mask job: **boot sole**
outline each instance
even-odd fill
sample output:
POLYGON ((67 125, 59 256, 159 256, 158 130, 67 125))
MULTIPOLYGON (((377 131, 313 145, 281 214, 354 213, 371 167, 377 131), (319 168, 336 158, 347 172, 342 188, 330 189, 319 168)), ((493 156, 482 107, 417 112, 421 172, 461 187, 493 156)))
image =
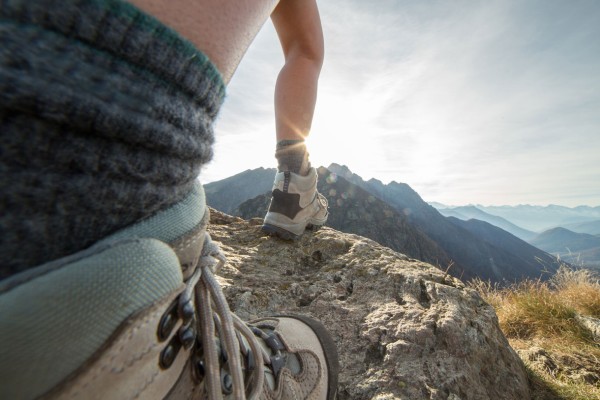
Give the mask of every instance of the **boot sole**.
MULTIPOLYGON (((299 239, 302 235, 297 235, 289 231, 277 226, 269 224, 263 224, 261 228, 263 232, 264 232, 271 236, 275 236, 281 239, 291 241, 295 241, 299 239)), ((304 230, 308 230, 314 232, 318 231, 323 225, 319 225, 307 224, 304 230)))
POLYGON ((339 367, 339 363, 337 347, 330 333, 321 322, 306 316, 293 314, 281 314, 276 317, 283 317, 297 319, 310 327, 317 337, 323 349, 327 366, 328 378, 327 400, 335 400, 337 396, 339 367))

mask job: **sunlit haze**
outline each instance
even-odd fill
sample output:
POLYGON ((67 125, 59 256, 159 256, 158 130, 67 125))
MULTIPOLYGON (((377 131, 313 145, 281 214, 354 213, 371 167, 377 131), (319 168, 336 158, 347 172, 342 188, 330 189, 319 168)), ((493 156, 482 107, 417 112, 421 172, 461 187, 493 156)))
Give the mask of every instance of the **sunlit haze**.
MULTIPOLYGON (((457 1, 325 0, 319 2, 326 48, 309 148, 313 165, 344 164, 364 178, 407 183, 425 199, 451 205, 480 204, 488 205, 553 204, 600 206, 600 22, 600 1, 524 0, 457 1)), ((284 59, 274 30, 269 21, 256 38, 228 88, 228 95, 216 126, 215 159, 203 170, 201 178, 204 183, 225 178, 248 169, 276 166, 273 103, 274 84, 284 59)))

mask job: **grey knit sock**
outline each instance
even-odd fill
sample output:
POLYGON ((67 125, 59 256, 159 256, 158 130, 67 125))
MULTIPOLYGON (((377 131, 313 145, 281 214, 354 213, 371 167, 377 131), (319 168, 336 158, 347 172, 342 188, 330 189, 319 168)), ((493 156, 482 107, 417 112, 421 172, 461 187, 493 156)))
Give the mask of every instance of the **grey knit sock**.
POLYGON ((281 172, 290 171, 305 176, 310 168, 310 163, 308 160, 308 154, 304 140, 282 140, 277 143, 275 156, 278 161, 278 171, 281 172))
POLYGON ((202 165, 212 158, 213 131, 212 123, 223 101, 225 88, 219 74, 207 57, 171 30, 126 2, 115 0, 75 0, 66 2, 53 0, 12 0, 0 5, 0 167, 0 278, 83 249, 106 236, 177 202, 190 191, 202 165))

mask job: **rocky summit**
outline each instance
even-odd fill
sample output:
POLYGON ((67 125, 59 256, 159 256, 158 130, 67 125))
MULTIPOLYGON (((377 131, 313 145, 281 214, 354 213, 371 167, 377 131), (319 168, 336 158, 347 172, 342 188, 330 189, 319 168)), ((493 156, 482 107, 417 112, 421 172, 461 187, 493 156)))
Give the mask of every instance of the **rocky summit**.
POLYGON ((264 235, 260 230, 261 219, 244 220, 212 210, 210 234, 227 256, 228 262, 219 272, 219 278, 232 310, 242 318, 249 319, 282 312, 289 312, 309 315, 322 321, 331 332, 338 347, 341 364, 338 399, 529 399, 530 395, 525 367, 500 330, 495 312, 475 291, 429 264, 405 256, 364 237, 344 233, 328 228, 305 234, 299 241, 287 242, 264 235))

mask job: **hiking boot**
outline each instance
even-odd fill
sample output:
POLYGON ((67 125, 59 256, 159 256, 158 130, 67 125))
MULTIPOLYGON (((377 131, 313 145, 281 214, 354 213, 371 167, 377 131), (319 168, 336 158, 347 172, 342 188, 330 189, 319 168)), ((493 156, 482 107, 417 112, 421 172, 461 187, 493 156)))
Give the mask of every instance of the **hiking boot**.
POLYGON ((172 207, 114 234, 85 250, 9 277, 0 283, 0 377, 0 398, 15 399, 51 398, 120 399, 152 399, 243 398, 247 395, 266 398, 333 398, 336 393, 338 365, 334 342, 321 324, 305 317, 281 316, 256 321, 248 326, 231 312, 213 274, 225 259, 206 231, 209 216, 202 187, 198 184, 188 196, 172 207))
POLYGON ((303 176, 288 171, 277 173, 274 182, 271 202, 263 223, 262 230, 267 233, 288 240, 298 239, 306 229, 316 230, 326 223, 328 215, 328 206, 326 198, 317 191, 317 174, 316 169, 311 167, 307 175, 303 176))
POLYGON ((264 374, 265 378, 261 398, 278 399, 304 399, 308 398, 321 399, 335 399, 337 392, 337 376, 339 368, 335 344, 326 329, 320 322, 306 316, 292 315, 281 315, 252 321, 248 324, 269 357, 264 374))

